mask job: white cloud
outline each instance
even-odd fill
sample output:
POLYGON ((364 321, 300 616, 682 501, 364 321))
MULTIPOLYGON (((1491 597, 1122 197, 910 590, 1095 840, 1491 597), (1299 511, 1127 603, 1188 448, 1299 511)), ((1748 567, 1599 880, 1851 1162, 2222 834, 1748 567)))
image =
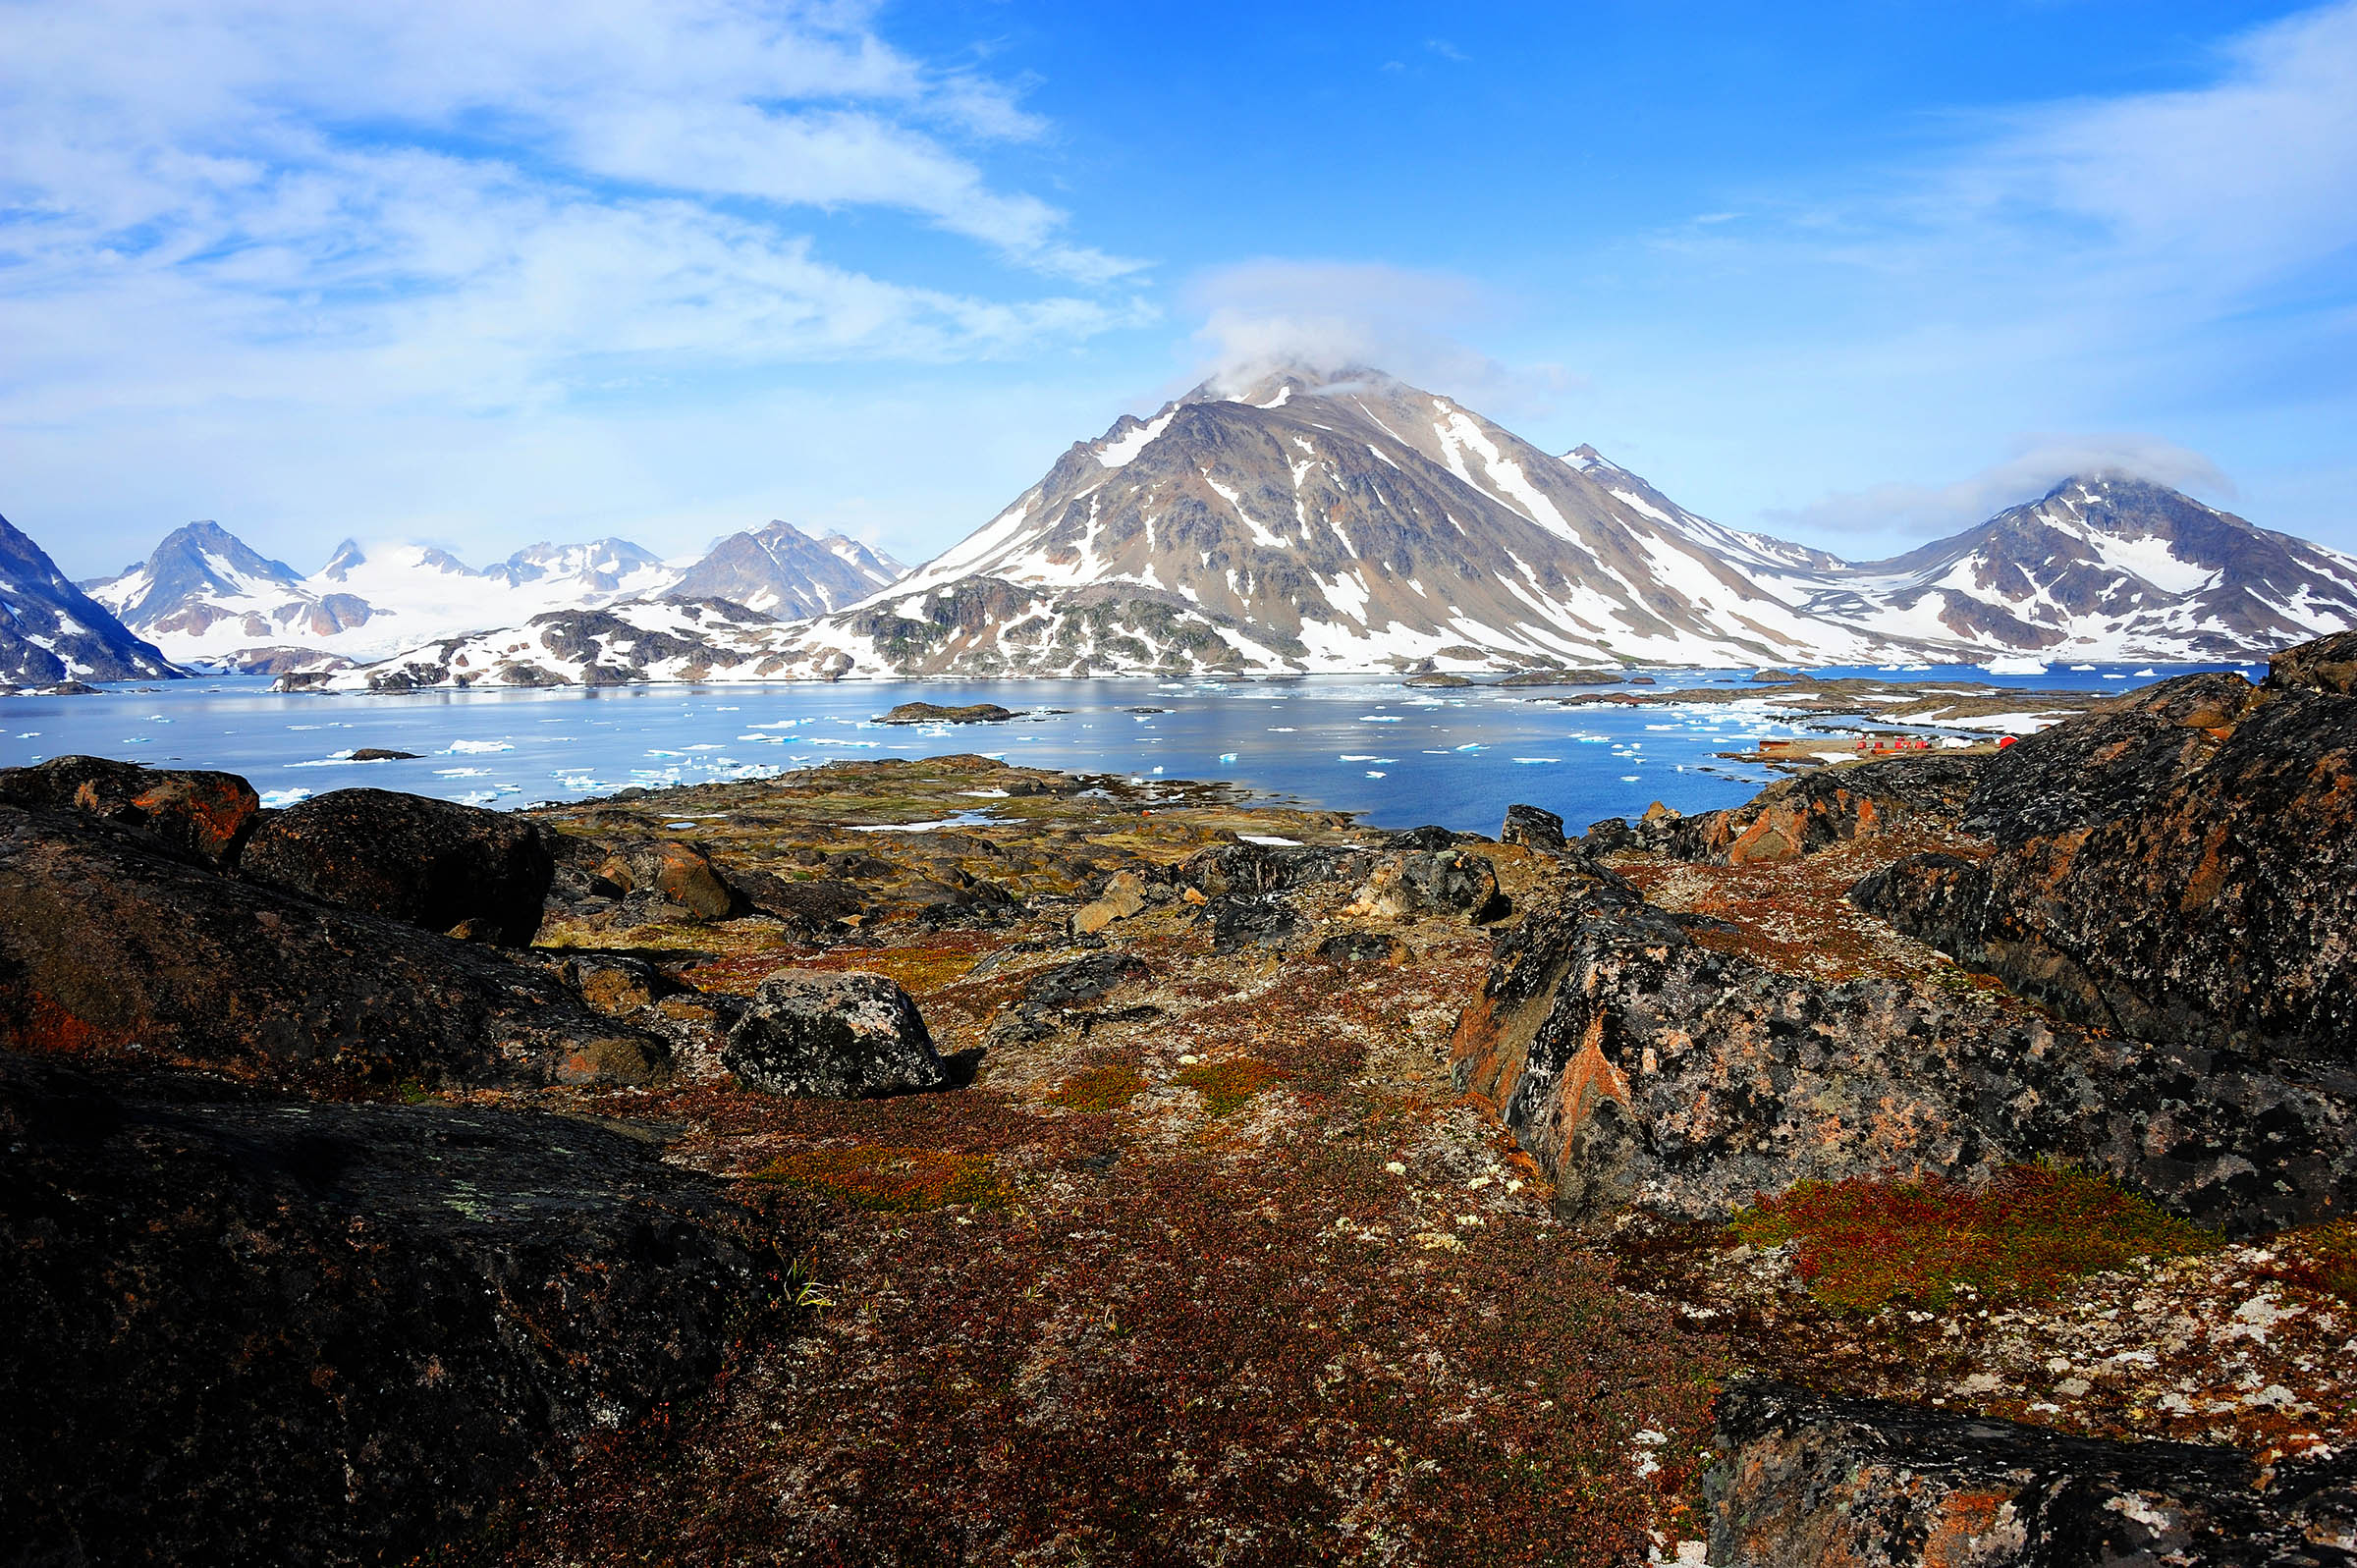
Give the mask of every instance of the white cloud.
POLYGON ((2199 454, 2153 437, 2129 435, 2025 438, 2017 455, 1960 480, 1938 484, 1886 483, 1831 495, 1807 507, 1764 513, 1771 524, 1807 535, 1897 533, 1925 537, 1946 535, 1970 527, 2005 509, 2047 492, 2066 477, 2122 474, 2220 497, 2232 497, 2235 487, 2213 461, 2199 454))
POLYGON ((1499 303, 1475 283, 1457 275, 1372 263, 1311 262, 1267 258, 1217 269, 1194 279, 1185 293, 1188 305, 1204 314, 1194 339, 1202 357, 1199 375, 1227 388, 1243 387, 1272 370, 1299 365, 1326 375, 1353 367, 1370 367, 1492 410, 1508 413, 1540 410, 1570 380, 1559 366, 1508 367, 1450 335, 1499 315, 1499 303))

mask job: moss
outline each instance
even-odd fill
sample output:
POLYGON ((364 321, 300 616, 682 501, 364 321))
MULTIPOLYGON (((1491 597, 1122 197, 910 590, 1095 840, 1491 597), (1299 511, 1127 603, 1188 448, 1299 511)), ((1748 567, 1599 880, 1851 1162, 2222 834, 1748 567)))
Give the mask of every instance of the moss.
POLYGON ((1727 1228, 1732 1239, 1757 1245, 1795 1243, 1798 1275, 1822 1301, 1844 1310, 1870 1312, 1897 1300, 1944 1307, 1966 1289, 1985 1300, 2050 1298, 2069 1279, 2119 1267, 2140 1256, 2174 1257, 2215 1250, 2220 1238, 2171 1217, 2107 1179, 2057 1164, 2016 1165, 1980 1187, 1946 1180, 1805 1182, 1739 1215, 1727 1228))
POLYGON ((1251 1058, 1233 1058, 1191 1065, 1178 1074, 1180 1082, 1197 1090, 1204 1098, 1208 1116, 1224 1117, 1241 1108, 1265 1087, 1292 1076, 1285 1069, 1251 1058))
POLYGON ((1145 1080, 1131 1065, 1116 1063, 1090 1069, 1069 1078, 1047 1098, 1052 1103, 1073 1110, 1104 1111, 1120 1109, 1146 1087, 1145 1080))
POLYGON ((871 1211, 915 1212, 956 1204, 995 1207, 1005 1202, 1006 1194, 990 1157, 894 1145, 852 1145, 808 1150, 777 1160, 753 1173, 749 1179, 825 1192, 871 1211))

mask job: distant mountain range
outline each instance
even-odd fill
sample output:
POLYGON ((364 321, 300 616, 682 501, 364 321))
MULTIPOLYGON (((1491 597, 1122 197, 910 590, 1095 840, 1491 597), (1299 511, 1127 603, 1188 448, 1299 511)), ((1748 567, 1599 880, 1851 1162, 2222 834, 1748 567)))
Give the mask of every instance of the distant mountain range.
POLYGON ((1966 531, 1887 561, 1863 563, 1698 516, 1586 445, 1554 457, 1446 397, 1363 368, 1329 377, 1288 370, 1235 390, 1208 386, 1071 448, 1003 514, 914 572, 836 533, 815 540, 782 521, 729 537, 692 565, 667 564, 626 540, 532 548, 477 572, 443 552, 407 545, 365 554, 349 542, 309 577, 256 554, 211 522, 176 530, 143 565, 85 586, 91 597, 171 656, 280 674, 288 685, 352 689, 658 679, 1500 670, 1610 665, 2236 659, 2357 624, 2357 559, 2251 524, 2152 482, 2108 472, 2077 476, 1966 531))
POLYGON ((285 666, 305 652, 364 661, 429 641, 544 614, 675 594, 731 599, 769 614, 802 618, 851 603, 903 574, 900 565, 838 533, 814 540, 782 521, 725 539, 691 566, 674 566, 630 541, 612 537, 576 545, 536 544, 479 571, 439 548, 396 544, 366 552, 354 540, 343 541, 320 569, 308 575, 254 551, 214 521, 198 521, 171 532, 142 564, 80 585, 95 601, 176 660, 247 668, 285 666))

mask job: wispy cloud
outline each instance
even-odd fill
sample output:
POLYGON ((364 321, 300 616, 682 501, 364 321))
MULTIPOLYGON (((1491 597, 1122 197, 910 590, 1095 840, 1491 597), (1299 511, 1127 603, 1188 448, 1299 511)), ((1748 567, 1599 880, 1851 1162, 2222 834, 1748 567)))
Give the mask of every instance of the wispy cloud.
POLYGON ((1763 514, 1775 525, 1810 535, 1897 533, 1925 538, 1967 528, 2072 476, 2123 474, 2225 499, 2235 493, 2232 483, 2207 457, 2153 437, 2131 435, 2030 438, 2015 455, 1962 479, 1939 484, 1884 483, 1856 491, 1836 493, 1803 508, 1768 511, 1763 514))

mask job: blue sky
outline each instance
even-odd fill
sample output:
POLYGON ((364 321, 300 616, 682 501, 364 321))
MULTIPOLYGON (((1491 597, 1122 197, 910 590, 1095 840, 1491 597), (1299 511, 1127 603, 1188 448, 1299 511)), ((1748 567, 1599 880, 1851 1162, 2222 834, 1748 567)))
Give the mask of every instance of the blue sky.
POLYGON ((0 508, 79 575, 117 568, 178 522, 208 515, 307 570, 343 536, 430 538, 479 562, 534 540, 619 532, 672 553, 773 516, 856 533, 915 561, 979 525, 1077 440, 1219 368, 1283 355, 1366 358, 1479 408, 1555 451, 1588 440, 1699 512, 1870 558, 1970 522, 2079 466, 2130 465, 2268 524, 2357 550, 2357 4, 2016 4, 1332 6, 934 3, 776 6, 706 0, 390 7, 0 2, 0 508))

